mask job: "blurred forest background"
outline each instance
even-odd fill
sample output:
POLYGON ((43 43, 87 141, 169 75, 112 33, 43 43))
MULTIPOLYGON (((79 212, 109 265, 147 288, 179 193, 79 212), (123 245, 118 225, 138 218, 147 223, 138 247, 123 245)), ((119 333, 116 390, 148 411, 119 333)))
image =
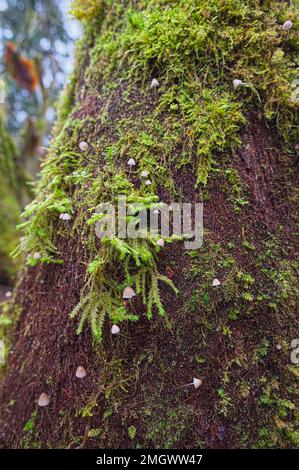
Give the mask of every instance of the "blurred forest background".
POLYGON ((60 91, 63 87, 72 69, 74 41, 80 36, 80 26, 68 17, 69 0, 0 0, 0 235, 0 299, 10 295, 9 287, 14 285, 18 265, 10 256, 18 242, 19 234, 16 227, 20 221, 20 215, 24 207, 33 198, 34 182, 38 177, 41 163, 46 154, 51 132, 51 128, 55 118, 55 104, 60 91))

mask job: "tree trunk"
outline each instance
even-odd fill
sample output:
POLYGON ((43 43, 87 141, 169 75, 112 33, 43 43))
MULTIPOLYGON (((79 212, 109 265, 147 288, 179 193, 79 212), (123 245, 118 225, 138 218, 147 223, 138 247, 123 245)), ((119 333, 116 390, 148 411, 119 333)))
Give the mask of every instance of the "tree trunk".
POLYGON ((294 394, 296 367, 290 360, 290 342, 295 338, 296 286, 294 259, 295 168, 294 147, 297 104, 292 86, 296 31, 295 12, 280 2, 228 0, 202 1, 88 1, 74 4, 74 13, 85 24, 85 35, 78 47, 75 73, 61 101, 58 120, 37 197, 29 207, 21 249, 27 253, 27 265, 22 272, 12 300, 6 308, 15 324, 7 334, 11 343, 2 390, 1 440, 6 447, 134 447, 156 448, 295 447, 297 438, 294 394), (141 240, 100 240, 95 236, 96 208, 100 202, 115 202, 118 194, 126 195, 131 202, 150 201, 204 203, 204 238, 202 248, 186 251, 183 240, 167 239, 164 247, 157 246, 157 237, 141 240), (132 300, 122 300, 122 291, 130 285, 137 294, 132 300), (49 406, 39 407, 37 402, 42 392, 49 396, 49 406), (75 377, 78 366, 84 367, 88 375, 81 379, 75 377), (120 327, 120 334, 110 334, 113 323, 120 327), (199 388, 190 385, 196 377, 203 381, 199 388), (287 19, 293 22, 291 29, 280 28, 287 19), (71 215, 71 220, 62 220, 61 214, 71 215), (222 284, 213 286, 215 278, 222 284), (135 166, 127 165, 134 158, 135 166))

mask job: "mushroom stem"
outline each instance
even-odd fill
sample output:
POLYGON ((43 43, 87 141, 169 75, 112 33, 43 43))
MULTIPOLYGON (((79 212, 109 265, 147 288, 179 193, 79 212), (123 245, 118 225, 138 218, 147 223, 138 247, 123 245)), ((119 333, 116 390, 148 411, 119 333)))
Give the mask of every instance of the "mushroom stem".
POLYGON ((193 381, 192 383, 185 384, 178 387, 175 388, 178 389, 179 389, 191 386, 193 385, 193 381))

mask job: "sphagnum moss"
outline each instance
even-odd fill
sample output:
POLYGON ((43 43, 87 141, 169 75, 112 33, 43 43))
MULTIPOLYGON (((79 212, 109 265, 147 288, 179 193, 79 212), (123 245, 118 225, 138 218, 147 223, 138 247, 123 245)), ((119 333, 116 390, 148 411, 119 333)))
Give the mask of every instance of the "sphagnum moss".
MULTIPOLYGON (((292 87, 296 74, 294 65, 298 45, 296 38, 298 23, 294 10, 277 1, 205 0, 176 1, 160 0, 134 2, 85 0, 85 2, 74 2, 72 13, 83 22, 90 47, 88 54, 83 38, 77 55, 86 56, 84 76, 88 78, 89 88, 84 89, 75 73, 68 91, 62 101, 59 120, 55 132, 55 142, 43 170, 37 198, 26 210, 24 216, 29 219, 22 225, 26 235, 21 248, 30 253, 42 253, 38 261, 29 255, 29 264, 34 265, 41 262, 61 262, 55 246, 55 232, 59 212, 75 213, 74 226, 79 227, 86 210, 90 217, 99 202, 111 201, 118 194, 126 194, 132 201, 146 198, 148 194, 155 196, 157 187, 174 188, 171 175, 174 166, 189 169, 197 176, 196 186, 206 185, 212 169, 216 169, 221 154, 228 156, 240 143, 239 133, 246 120, 245 116, 252 111, 274 125, 288 146, 293 146, 297 128, 298 106, 292 87), (78 103, 83 95, 108 103, 97 122, 88 123, 88 129, 76 115, 78 107, 70 114, 72 104, 78 103), (123 90, 123 99, 127 100, 128 114, 135 112, 134 117, 118 122, 111 122, 110 105, 120 83, 123 90), (140 171, 147 170, 150 174, 152 186, 136 189, 128 174, 126 164, 133 157, 140 171), (86 141, 91 149, 83 156, 78 146, 80 141, 86 141), (98 138, 98 128, 105 125, 113 130, 98 138), (292 28, 286 31, 280 27, 286 19, 292 21, 292 28), (147 101, 149 97, 156 105, 143 109, 143 101, 147 101), (233 83, 236 79, 247 85, 235 87, 233 83), (152 88, 153 78, 158 81, 159 86, 152 88), (131 100, 131 90, 135 90, 135 99, 131 100), (174 157, 179 147, 181 156, 174 157)), ((78 332, 82 330, 84 319, 90 321, 95 338, 100 339, 105 314, 115 321, 137 318, 126 313, 121 303, 119 292, 124 284, 131 282, 142 295, 150 319, 154 306, 162 316, 164 310, 160 299, 158 281, 162 280, 174 287, 168 279, 159 274, 155 257, 157 250, 156 241, 151 239, 124 242, 116 238, 105 242, 99 252, 93 236, 89 230, 90 242, 87 247, 91 262, 87 271, 87 278, 80 302, 73 312, 72 317, 82 311, 78 332), (110 267, 116 262, 118 267, 113 275, 110 267)))

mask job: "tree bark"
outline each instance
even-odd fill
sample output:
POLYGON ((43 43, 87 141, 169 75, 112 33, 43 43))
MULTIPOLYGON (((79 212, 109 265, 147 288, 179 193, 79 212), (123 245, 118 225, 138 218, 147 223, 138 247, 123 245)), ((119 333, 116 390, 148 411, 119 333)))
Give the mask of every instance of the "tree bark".
MULTIPOLYGON (((24 268, 9 308, 15 325, 8 335, 11 343, 2 389, 1 439, 5 447, 121 447, 169 448, 292 447, 296 445, 294 402, 295 367, 290 361, 290 344, 296 335, 295 320, 296 304, 294 254, 295 161, 293 144, 284 141, 285 132, 292 134, 294 122, 284 118, 295 112, 282 91, 275 71, 287 83, 295 32, 285 37, 279 23, 295 14, 276 2, 248 2, 247 7, 233 0, 222 3, 156 1, 152 7, 138 2, 89 2, 85 12, 76 7, 74 12, 86 22, 84 39, 78 47, 76 71, 61 103, 53 142, 33 210, 29 211, 25 245, 31 265, 24 268), (70 319, 70 313, 91 290, 100 317, 104 303, 96 304, 106 291, 122 306, 121 292, 127 281, 124 262, 110 253, 94 235, 94 226, 87 223, 99 202, 108 202, 112 187, 115 194, 156 195, 164 202, 204 202, 204 244, 199 250, 186 251, 182 241, 173 242, 156 252, 155 267, 178 287, 178 295, 166 284, 159 284, 165 316, 158 315, 156 307, 150 320, 140 293, 125 306, 128 313, 138 315, 139 320, 119 322, 121 335, 111 335, 113 316, 105 316, 101 343, 94 340, 92 323, 87 322, 78 336, 78 318, 70 319), (95 280, 88 266, 105 255, 106 271, 95 280), (268 71, 266 87, 257 68, 263 59, 268 71), (47 393, 51 402, 43 409, 36 404, 41 393, 47 393), (276 50, 285 50, 280 65, 271 65, 276 50), (235 90, 231 81, 239 78, 251 86, 235 90), (277 124, 275 110, 293 110, 277 124), (139 175, 147 169, 152 185, 148 189, 139 175), (88 376, 79 380, 75 374, 79 365, 85 368, 88 376), (102 289, 108 278, 116 286, 112 293, 102 289), (187 386, 195 377, 202 379, 202 387, 187 386), (72 221, 61 221, 59 213, 71 213, 72 221), (127 161, 133 157, 137 164, 130 173, 127 161), (159 87, 151 88, 152 79, 158 79, 159 87), (214 277, 221 281, 219 288, 212 285, 214 277), (80 150, 82 141, 88 144, 87 150, 80 150)), ((131 276, 139 268, 130 260, 131 276)))

